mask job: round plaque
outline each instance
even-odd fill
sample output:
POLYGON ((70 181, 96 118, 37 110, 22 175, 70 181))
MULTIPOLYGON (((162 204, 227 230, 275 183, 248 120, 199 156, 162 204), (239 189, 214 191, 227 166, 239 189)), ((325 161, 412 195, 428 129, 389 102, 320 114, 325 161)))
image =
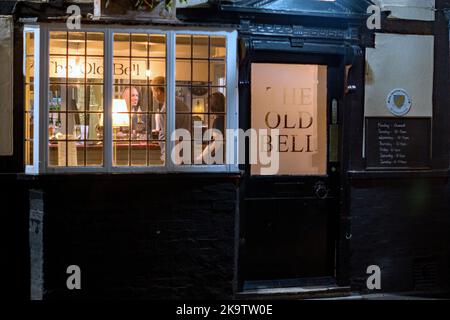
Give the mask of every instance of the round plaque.
POLYGON ((407 114, 410 110, 412 105, 412 102, 410 97, 408 93, 403 89, 393 89, 389 94, 386 101, 388 110, 393 114, 396 116, 403 116, 407 114))

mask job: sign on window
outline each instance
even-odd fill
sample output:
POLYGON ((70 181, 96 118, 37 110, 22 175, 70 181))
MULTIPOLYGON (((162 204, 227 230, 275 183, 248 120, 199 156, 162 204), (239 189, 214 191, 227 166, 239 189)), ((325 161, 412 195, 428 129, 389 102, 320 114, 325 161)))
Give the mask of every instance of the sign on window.
MULTIPOLYGON (((279 175, 325 175, 327 171, 327 127, 326 123, 327 85, 327 66, 311 65, 275 64, 252 64, 252 99, 251 114, 252 128, 258 130, 262 129, 269 130, 278 129, 280 134, 278 138, 279 146, 279 175)), ((251 170, 253 175, 259 175, 261 171, 260 164, 255 164, 251 170)), ((271 150, 273 145, 272 137, 265 140, 266 150, 271 150)))

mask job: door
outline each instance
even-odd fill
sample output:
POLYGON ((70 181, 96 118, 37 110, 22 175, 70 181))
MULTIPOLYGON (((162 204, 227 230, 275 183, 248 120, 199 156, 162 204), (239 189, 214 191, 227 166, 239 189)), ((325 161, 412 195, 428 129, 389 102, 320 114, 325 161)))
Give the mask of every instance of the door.
POLYGON ((240 281, 270 280, 327 279, 334 276, 336 251, 336 233, 339 210, 339 171, 338 140, 340 132, 339 121, 337 78, 339 71, 339 64, 327 63, 290 63, 252 62, 250 69, 251 80, 250 91, 250 114, 247 121, 250 127, 257 130, 278 130, 277 134, 259 143, 260 148, 273 151, 271 155, 274 163, 274 154, 278 152, 278 170, 267 170, 267 164, 255 163, 247 166, 246 177, 242 187, 240 233, 240 281))

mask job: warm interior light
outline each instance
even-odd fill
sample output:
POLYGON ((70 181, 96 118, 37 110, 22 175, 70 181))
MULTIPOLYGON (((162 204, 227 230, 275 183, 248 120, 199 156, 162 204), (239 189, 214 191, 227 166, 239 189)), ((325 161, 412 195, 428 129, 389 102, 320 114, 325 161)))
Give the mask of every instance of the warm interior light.
POLYGON ((81 66, 79 63, 79 58, 75 59, 69 59, 68 63, 69 65, 69 78, 83 78, 81 67, 81 66))
POLYGON ((113 99, 113 126, 116 127, 125 127, 129 126, 129 119, 126 101, 123 99, 113 99))

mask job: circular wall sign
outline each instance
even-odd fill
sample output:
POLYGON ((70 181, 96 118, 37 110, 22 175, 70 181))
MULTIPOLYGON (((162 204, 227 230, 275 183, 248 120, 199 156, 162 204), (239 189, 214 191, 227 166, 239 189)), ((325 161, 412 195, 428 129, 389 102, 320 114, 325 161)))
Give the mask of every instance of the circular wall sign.
POLYGON ((403 89, 393 89, 389 94, 387 98, 387 107, 389 111, 393 114, 397 116, 402 116, 407 114, 410 110, 411 109, 412 103, 411 99, 408 93, 403 89))

